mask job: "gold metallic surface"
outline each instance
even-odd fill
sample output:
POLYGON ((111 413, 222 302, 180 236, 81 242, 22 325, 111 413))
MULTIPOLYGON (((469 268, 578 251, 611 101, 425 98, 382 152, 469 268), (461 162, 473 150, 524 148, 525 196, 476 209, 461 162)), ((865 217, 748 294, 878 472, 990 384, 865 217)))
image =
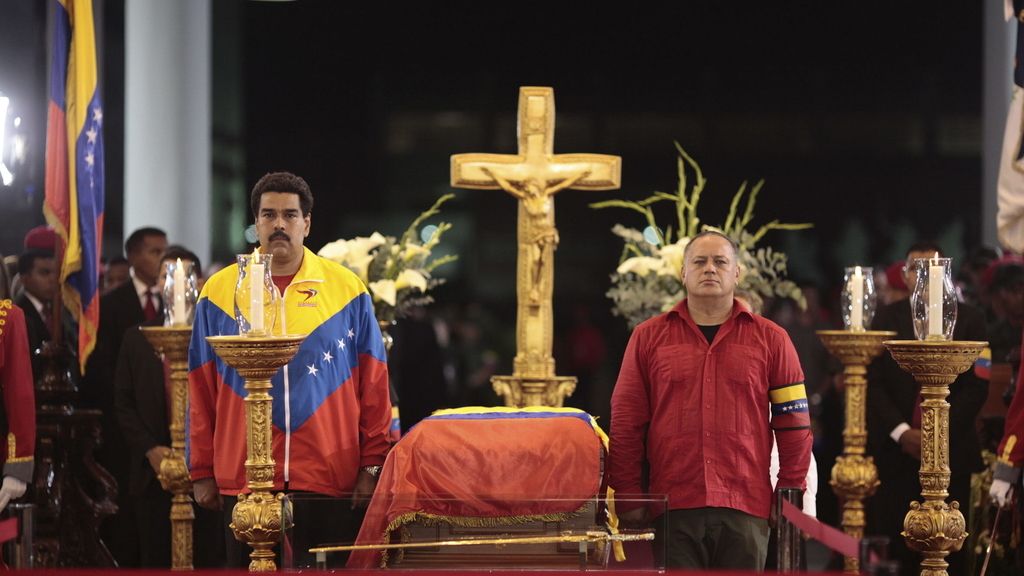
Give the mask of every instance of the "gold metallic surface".
POLYGON ((884 343, 900 367, 913 375, 920 386, 923 400, 921 406, 922 430, 920 480, 924 502, 911 501, 910 510, 905 517, 903 534, 908 547, 922 553, 921 576, 947 576, 948 563, 944 559, 952 551, 959 550, 967 534, 964 518, 956 501, 946 504, 950 477, 949 458, 949 403, 945 400, 949 393, 949 386, 957 376, 971 368, 987 342, 962 341, 888 341, 884 343))
POLYGON ((311 554, 362 550, 404 549, 480 545, 514 545, 560 543, 602 543, 612 541, 654 541, 654 532, 649 531, 634 533, 624 533, 612 534, 602 531, 590 531, 584 534, 564 533, 558 536, 501 537, 491 538, 466 538, 451 540, 430 541, 422 542, 407 542, 383 544, 357 545, 320 547, 308 549, 311 554))
MULTIPOLYGON (((863 537, 866 524, 864 501, 874 494, 879 484, 877 470, 872 457, 865 455, 867 435, 866 429, 867 365, 883 351, 883 341, 897 334, 890 331, 855 331, 823 330, 817 332, 826 348, 844 364, 845 407, 844 452, 837 460, 832 470, 830 484, 842 503, 842 525, 845 533, 859 540, 863 537)), ((848 574, 859 574, 859 558, 847 556, 844 560, 844 572, 848 574)))
POLYGON ((184 460, 185 446, 185 422, 188 403, 188 349, 192 333, 191 327, 141 327, 140 330, 158 354, 162 354, 168 363, 172 397, 170 432, 172 453, 161 462, 158 478, 163 489, 173 494, 170 514, 172 563, 172 570, 193 570, 193 528, 194 514, 190 497, 191 485, 188 469, 184 460))
POLYGON ((451 160, 451 186, 459 188, 503 190, 518 199, 517 252, 517 302, 516 353, 513 375, 492 378, 493 386, 509 406, 549 405, 562 406, 562 400, 574 390, 576 379, 555 376, 555 364, 552 354, 553 329, 552 295, 554 279, 553 258, 559 239, 554 216, 554 195, 566 188, 599 191, 620 188, 621 157, 596 154, 553 154, 555 114, 553 89, 545 87, 521 87, 518 109, 518 155, 472 153, 452 155, 451 160))
POLYGON ((248 394, 245 400, 246 412, 247 458, 245 464, 247 484, 251 494, 240 494, 232 515, 231 527, 237 540, 248 543, 253 549, 249 569, 252 573, 277 570, 272 547, 280 540, 282 529, 282 494, 272 494, 274 470, 271 443, 272 436, 271 423, 272 398, 269 393, 271 386, 270 378, 296 354, 306 336, 257 337, 235 336, 206 337, 216 353, 245 379, 245 388, 248 394))

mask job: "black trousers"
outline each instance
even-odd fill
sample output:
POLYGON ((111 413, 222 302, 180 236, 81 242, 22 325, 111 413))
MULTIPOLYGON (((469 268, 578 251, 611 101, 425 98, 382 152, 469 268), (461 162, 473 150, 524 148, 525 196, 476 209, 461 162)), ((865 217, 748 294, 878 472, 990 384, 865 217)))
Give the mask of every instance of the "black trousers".
POLYGON ((727 569, 760 571, 764 569, 769 535, 768 521, 730 508, 694 508, 667 511, 665 522, 657 522, 655 546, 656 559, 667 568, 700 569, 727 569))

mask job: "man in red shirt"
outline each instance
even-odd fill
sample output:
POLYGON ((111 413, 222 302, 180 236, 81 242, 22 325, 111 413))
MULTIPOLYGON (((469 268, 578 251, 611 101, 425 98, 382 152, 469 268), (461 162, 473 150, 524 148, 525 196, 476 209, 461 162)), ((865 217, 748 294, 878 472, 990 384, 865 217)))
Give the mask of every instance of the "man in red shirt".
MULTIPOLYGON (((727 236, 710 231, 696 235, 685 250, 682 277, 688 297, 671 310, 636 327, 626 350, 612 399, 609 483, 619 494, 642 494, 641 466, 645 456, 650 465, 649 493, 668 494, 669 511, 664 522, 659 522, 657 550, 666 552, 665 565, 672 568, 761 570, 764 566, 769 533, 768 520, 773 492, 769 472, 773 433, 778 444, 780 464, 778 488, 804 488, 812 441, 803 375, 795 349, 785 331, 770 321, 750 313, 733 297, 740 272, 737 247, 727 236)), ((645 522, 648 509, 621 510, 623 522, 645 522)))

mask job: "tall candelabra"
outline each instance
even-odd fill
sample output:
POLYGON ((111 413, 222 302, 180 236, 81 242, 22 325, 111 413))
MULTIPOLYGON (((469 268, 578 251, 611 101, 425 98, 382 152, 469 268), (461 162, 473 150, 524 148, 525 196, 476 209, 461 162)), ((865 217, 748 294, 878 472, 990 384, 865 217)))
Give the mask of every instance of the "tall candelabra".
POLYGON ((172 570, 191 570, 193 566, 193 530, 194 514, 190 497, 191 485, 189 474, 184 458, 185 448, 185 423, 188 400, 188 349, 192 331, 190 326, 176 327, 140 327, 141 331, 156 351, 165 357, 169 366, 172 397, 170 431, 172 453, 161 462, 158 478, 163 488, 173 494, 170 514, 171 534, 172 570))
MULTIPOLYGON (((844 444, 843 455, 839 456, 831 472, 831 486, 843 504, 842 525, 845 532, 857 540, 862 539, 866 523, 864 507, 864 500, 873 495, 879 483, 877 470, 872 457, 866 455, 866 413, 867 381, 865 377, 867 365, 883 350, 883 341, 897 334, 890 331, 876 331, 825 330, 816 332, 828 350, 844 364, 845 409, 844 444)), ((859 574, 859 561, 857 557, 845 557, 844 562, 844 571, 849 574, 859 574)))
POLYGON ((246 418, 247 459, 245 464, 248 494, 240 494, 233 510, 231 527, 238 540, 249 544, 252 548, 249 570, 253 572, 276 571, 273 547, 280 539, 282 531, 282 494, 273 494, 274 462, 272 455, 272 398, 269 394, 272 376, 295 356, 305 336, 254 337, 242 336, 213 336, 207 338, 214 351, 244 379, 248 394, 245 400, 246 418))
POLYGON ((947 576, 945 556, 960 549, 967 535, 964 518, 957 501, 946 503, 950 478, 949 457, 949 403, 945 400, 949 393, 949 386, 957 376, 970 368, 988 342, 968 341, 916 340, 912 341, 888 341, 884 343, 901 368, 912 374, 921 387, 921 457, 920 480, 924 502, 911 501, 909 511, 905 517, 903 534, 908 547, 921 553, 924 558, 921 563, 921 576, 947 576))

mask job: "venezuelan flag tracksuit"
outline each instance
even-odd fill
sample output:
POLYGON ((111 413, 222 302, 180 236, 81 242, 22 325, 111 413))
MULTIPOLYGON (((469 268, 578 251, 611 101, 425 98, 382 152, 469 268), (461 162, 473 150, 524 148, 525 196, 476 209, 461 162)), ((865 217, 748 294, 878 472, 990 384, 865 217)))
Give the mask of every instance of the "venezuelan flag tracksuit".
MULTIPOLYGON (((295 358, 272 378, 272 446, 275 463, 274 488, 307 491, 336 496, 352 491, 360 467, 382 464, 389 446, 387 438, 391 415, 385 351, 368 292, 358 277, 343 267, 305 250, 303 261, 291 284, 284 290, 273 333, 308 334, 295 358)), ((198 301, 189 354, 190 399, 187 456, 193 481, 214 477, 221 493, 234 496, 245 489, 246 428, 244 380, 216 355, 204 337, 239 333, 234 313, 234 292, 239 272, 235 264, 209 278, 198 301)))

